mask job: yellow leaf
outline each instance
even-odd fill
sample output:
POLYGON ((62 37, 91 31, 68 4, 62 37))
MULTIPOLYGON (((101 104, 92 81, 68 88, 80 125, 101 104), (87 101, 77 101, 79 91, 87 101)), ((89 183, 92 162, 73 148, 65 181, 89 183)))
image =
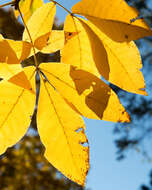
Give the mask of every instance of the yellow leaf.
MULTIPOLYGON (((25 22, 29 21, 28 20, 31 16, 36 10, 37 9, 43 5, 43 0, 21 0, 19 4, 20 9, 24 17, 25 22)), ((16 10, 17 11, 13 11, 15 12, 15 16, 17 17, 19 16, 19 12, 16 10)))
MULTIPOLYGON (((57 51, 62 49, 64 47, 65 39, 64 31, 58 30, 52 30, 47 42, 46 46, 44 46, 44 48, 40 50, 35 48, 35 51, 36 53, 40 52, 48 54, 53 53, 57 51)), ((29 57, 33 55, 34 54, 32 50, 31 53, 29 56, 29 57)))
POLYGON ((52 30, 52 31, 47 42, 47 44, 41 51, 41 52, 46 53, 52 53, 57 51, 63 48, 64 46, 65 39, 64 32, 65 31, 59 30, 52 30))
POLYGON ((135 40, 146 36, 151 36, 152 34, 152 30, 150 30, 146 23, 141 19, 136 20, 135 22, 131 22, 131 20, 136 18, 137 16, 138 18, 138 11, 133 8, 129 6, 128 5, 124 0, 115 0, 114 2, 110 0, 107 0, 106 3, 104 1, 94 0, 95 1, 89 0, 83 0, 74 5, 71 12, 82 15, 95 24, 98 28, 112 39, 119 42, 135 40))
POLYGON ((98 70, 103 69, 101 66, 101 62, 106 62, 105 66, 109 67, 108 66, 107 60, 105 55, 106 55, 105 49, 104 48, 102 42, 98 40, 98 38, 90 28, 86 26, 90 33, 90 34, 92 41, 90 40, 85 27, 83 25, 79 19, 68 15, 66 19, 64 27, 65 35, 65 45, 61 52, 61 62, 72 65, 77 66, 78 68, 86 70, 94 74, 99 77, 100 77, 98 70), (100 50, 100 54, 96 52, 100 50))
POLYGON ((99 77, 99 73, 107 80, 112 83, 127 91, 140 94, 146 95, 145 89, 145 85, 143 76, 140 70, 142 67, 140 55, 138 50, 134 42, 116 42, 111 39, 94 25, 90 22, 83 19, 78 19, 69 15, 68 16, 65 23, 65 32, 73 33, 77 31, 77 35, 74 36, 69 39, 66 39, 66 43, 62 51, 62 62, 73 65, 90 72, 99 77))
MULTIPOLYGON (((46 46, 50 33, 51 33, 54 20, 55 12, 56 12, 56 8, 55 4, 51 2, 52 3, 47 3, 45 4, 36 11, 29 20, 27 24, 27 26, 30 32, 31 37, 33 41, 35 47, 40 50, 45 46, 46 46)), ((29 36, 25 28, 23 35, 23 40, 26 41, 30 42, 29 36)))
POLYGON ((129 122, 129 117, 127 113, 123 107, 120 103, 116 95, 108 85, 107 85, 98 78, 90 73, 82 70, 79 70, 74 67, 67 64, 51 63, 45 64, 40 65, 41 70, 42 70, 50 82, 56 89, 67 101, 75 111, 86 117, 94 119, 101 119, 115 122, 119 121, 124 122, 129 122))
MULTIPOLYGON (((1 83, 0 81, 0 108, 1 106, 0 113, 0 154, 4 153, 7 148, 13 145, 19 141, 23 136, 26 132, 31 121, 31 115, 32 117, 35 101, 35 95, 34 95, 27 90, 24 89, 11 83, 6 81, 2 81, 1 83)), ((34 84, 33 77, 33 68, 29 67, 25 69, 24 68, 26 75, 27 75, 29 80, 34 84)))
POLYGON ((31 49, 31 44, 27 42, 21 41, 17 41, 6 39, 0 39, 0 63, 5 62, 9 64, 17 64, 19 63, 29 56, 31 49))
POLYGON ((84 143, 87 143, 87 139, 84 133, 85 129, 84 123, 80 115, 75 112, 72 108, 70 108, 64 100, 54 88, 41 76, 41 83, 40 96, 38 108, 38 117, 37 115, 38 130, 42 141, 46 148, 45 156, 52 165, 54 166, 66 176, 70 179, 81 185, 84 185, 87 172, 89 168, 89 146, 83 146, 84 143), (62 154, 62 159, 61 157, 62 154))
MULTIPOLYGON (((105 79, 121 88, 130 92, 144 95, 148 95, 145 91, 145 85, 144 78, 141 71, 140 70, 142 67, 142 61, 138 49, 133 41, 129 42, 118 42, 114 41, 106 35, 94 25, 89 22, 87 22, 83 20, 83 21, 89 25, 89 26, 95 33, 102 42, 106 51, 107 54, 104 60, 108 60, 109 67, 109 71, 107 68, 107 62, 101 61, 101 67, 99 70, 100 73, 105 79)), ((92 36, 88 33, 89 36, 93 44, 93 36, 92 36)), ((101 53, 100 51, 96 51, 96 55, 101 53)), ((83 26, 86 28, 86 25, 83 26)))

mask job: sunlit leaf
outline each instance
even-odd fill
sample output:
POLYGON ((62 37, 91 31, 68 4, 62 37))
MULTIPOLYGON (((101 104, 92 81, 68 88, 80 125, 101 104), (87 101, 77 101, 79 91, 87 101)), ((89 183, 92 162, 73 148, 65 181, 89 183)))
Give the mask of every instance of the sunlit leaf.
MULTIPOLYGON (((29 20, 27 24, 27 26, 30 32, 31 37, 33 41, 35 47, 40 50, 45 46, 46 46, 47 42, 49 38, 49 36, 51 32, 54 20, 54 18, 56 10, 55 4, 51 2, 52 3, 47 3, 45 4, 36 11, 29 20)), ((30 42, 29 34, 28 33, 26 29, 25 28, 23 35, 23 40, 26 41, 30 42)))
POLYGON ((80 115, 75 112, 65 101, 53 87, 41 76, 41 83, 40 96, 38 110, 38 116, 37 120, 38 126, 38 130, 42 141, 45 146, 46 150, 45 155, 49 162, 54 166, 66 176, 79 184, 84 185, 87 172, 89 168, 89 150, 88 146, 83 146, 83 144, 87 143, 87 139, 84 133, 85 127, 84 123, 80 115), (61 157, 62 154, 62 159, 61 157))
MULTIPOLYGON (((43 5, 43 0, 20 0, 19 5, 21 11, 24 17, 24 21, 25 19, 26 23, 31 16, 37 9, 43 5)), ((19 13, 17 9, 15 12, 15 16, 18 17, 19 15, 19 13)))
MULTIPOLYGON (((27 90, 11 83, 6 81, 1 81, 0 84, 0 108, 1 106, 0 113, 0 154, 4 153, 7 148, 13 145, 19 141, 24 135, 26 132, 31 121, 31 115, 32 117, 35 101, 35 95, 30 92, 27 90)), ((29 67, 24 70, 30 81, 34 84, 33 81, 33 69, 29 67)))
POLYGON ((140 70, 142 67, 140 55, 138 50, 134 42, 117 42, 111 39, 100 30, 94 25, 90 22, 83 19, 78 19, 69 15, 66 20, 64 29, 66 33, 75 34, 77 30, 77 35, 74 35, 69 38, 67 36, 65 45, 62 51, 62 62, 76 66, 80 68, 89 71, 99 77, 99 73, 107 80, 112 83, 127 91, 140 94, 146 95, 146 92, 144 90, 145 86, 144 79, 140 70))
POLYGON ((127 113, 123 107, 120 103, 116 95, 108 85, 107 85, 98 78, 90 73, 82 70, 77 69, 74 67, 67 64, 51 63, 39 65, 41 69, 47 77, 50 82, 57 90, 67 101, 70 106, 76 111, 80 114, 86 117, 94 119, 101 119, 115 122, 119 121, 124 122, 129 122, 129 117, 127 113))
POLYGON ((0 60, 1 64, 3 62, 10 64, 17 64, 21 62, 23 60, 29 56, 31 49, 31 44, 27 42, 21 41, 17 41, 6 39, 0 39, 0 60))
POLYGON ((138 17, 138 13, 136 9, 129 6, 128 5, 124 0, 117 0, 113 1, 109 0, 105 2, 100 0, 93 0, 95 1, 89 0, 83 0, 74 5, 71 12, 82 15, 95 24, 98 28, 112 39, 119 42, 135 40, 146 36, 151 36, 152 34, 152 30, 150 30, 146 23, 141 19, 137 19, 136 21, 132 22, 130 21, 135 18, 138 17))
MULTIPOLYGON (((62 51, 61 52, 61 61, 64 63, 76 66, 80 68, 88 71, 94 74, 99 77, 100 77, 100 75, 98 71, 98 69, 103 69, 101 66, 101 62, 107 62, 105 58, 106 53, 104 48, 102 42, 98 40, 98 38, 90 28, 86 26, 87 30, 85 28, 79 19, 76 18, 69 15, 68 15, 66 19, 64 27, 65 35, 65 45, 62 51), (90 32, 91 40, 92 38, 92 44, 86 31, 90 32), (100 49, 100 53, 98 53, 99 51, 100 49)), ((108 68, 108 63, 107 66, 108 68)))
POLYGON ((52 53, 57 51, 63 48, 64 46, 65 38, 64 31, 60 30, 52 30, 52 31, 47 42, 47 44, 41 51, 41 52, 46 53, 52 53))

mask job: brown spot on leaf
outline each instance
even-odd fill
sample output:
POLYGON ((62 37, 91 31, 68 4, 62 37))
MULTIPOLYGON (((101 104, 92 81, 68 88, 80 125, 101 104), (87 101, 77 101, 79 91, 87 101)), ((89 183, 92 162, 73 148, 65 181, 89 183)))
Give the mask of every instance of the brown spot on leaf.
POLYGON ((127 34, 126 33, 124 37, 127 39, 129 38, 127 34))

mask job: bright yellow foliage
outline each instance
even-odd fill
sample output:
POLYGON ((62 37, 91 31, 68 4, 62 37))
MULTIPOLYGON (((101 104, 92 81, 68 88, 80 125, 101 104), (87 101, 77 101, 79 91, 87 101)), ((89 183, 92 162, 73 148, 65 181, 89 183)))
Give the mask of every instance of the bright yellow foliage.
MULTIPOLYGON (((24 19, 27 23, 28 20, 37 9, 43 5, 43 0, 21 0, 19 4, 20 9, 24 17, 24 19)), ((19 12, 16 10, 17 11, 13 11, 15 12, 15 16, 17 17, 19 16, 19 12)))
POLYGON ((57 51, 63 48, 64 46, 65 40, 64 31, 60 30, 62 31, 58 30, 52 30, 48 40, 47 43, 47 45, 40 51, 43 53, 52 53, 57 51))
POLYGON ((88 118, 95 119, 101 119, 115 122, 117 121, 128 122, 129 120, 128 114, 127 114, 122 106, 119 101, 116 95, 111 88, 98 78, 87 71, 81 70, 69 65, 60 63, 54 63, 49 64, 41 64, 40 67, 48 79, 55 88, 65 99, 72 108, 78 113, 88 118))
MULTIPOLYGON (((1 106, 0 113, 0 154, 4 153, 8 147, 12 146, 13 145, 19 141, 25 134, 31 121, 31 117, 33 113, 35 101, 35 95, 28 90, 25 89, 6 81, 1 81, 0 84, 0 108, 1 106)), ((31 75, 31 68, 26 68, 24 70, 30 81, 33 80, 33 72, 31 75)))
POLYGON ((21 41, 15 41, 7 39, 0 39, 0 63, 5 62, 9 64, 15 64, 19 63, 29 56, 31 49, 31 44, 27 42, 21 41))
POLYGON ((128 5, 124 0, 115 0, 114 2, 110 0, 104 1, 100 0, 82 0, 72 7, 72 12, 78 14, 79 14, 84 16, 98 27, 98 28, 112 39, 119 42, 126 41, 136 40, 143 37, 152 35, 152 32, 147 25, 142 19, 138 19, 134 22, 130 22, 137 17, 138 17, 138 13, 136 9, 129 6, 128 5))
MULTIPOLYGON (((43 144, 45 145, 46 149, 45 155, 48 160, 65 175, 74 181, 76 181, 80 184, 84 185, 86 173, 88 172, 89 166, 89 157, 88 153, 89 151, 89 147, 83 147, 82 144, 88 142, 84 132, 85 130, 85 126, 81 116, 77 113, 70 107, 68 105, 61 95, 41 76, 41 86, 37 120, 38 130, 43 144), (68 167, 65 167, 67 164, 68 161, 68 167), (46 134, 50 134, 47 137, 46 134), (62 156, 62 159, 58 159, 62 156)), ((51 69, 51 64, 49 64, 51 69)))
POLYGON ((68 15, 68 17, 66 18, 64 30, 67 35, 66 36, 65 45, 62 51, 62 62, 67 63, 88 71, 94 74, 99 77, 102 76, 107 80, 112 83, 127 91, 140 94, 146 95, 144 79, 140 70, 142 67, 140 55, 138 50, 133 42, 117 42, 113 40, 107 36, 100 30, 94 25, 90 22, 83 19, 79 19, 68 15))
POLYGON ((20 64, 14 64, 0 63, 0 78, 2 78, 6 80, 7 80, 12 77, 12 76, 17 74, 18 73, 22 71, 22 68, 20 64))
POLYGON ((52 30, 56 9, 56 4, 54 1, 49 3, 43 4, 41 0, 21 0, 19 5, 24 18, 27 25, 24 31, 22 41, 16 41, 5 39, 0 35, 0 78, 4 78, 0 82, 0 153, 2 154, 6 149, 19 141, 25 134, 30 124, 32 114, 34 109, 36 95, 35 82, 36 73, 40 76, 40 95, 38 103, 37 126, 42 142, 46 148, 45 157, 58 169, 66 176, 77 183, 83 186, 85 185, 86 176, 89 169, 89 150, 88 141, 85 132, 85 127, 82 116, 93 119, 99 119, 116 122, 129 122, 130 118, 115 93, 100 77, 101 77, 127 91, 140 94, 146 95, 144 79, 140 70, 142 66, 139 52, 133 40, 146 36, 150 36, 152 32, 143 20, 139 19, 134 22, 130 21, 139 15, 136 10, 128 6, 123 0, 108 1, 94 0, 82 0, 73 7, 72 12, 85 16, 88 20, 76 17, 71 14, 67 16, 64 27, 64 31, 60 31, 52 30), (53 53, 61 49, 61 63, 38 63, 36 53, 41 51, 43 53, 53 53), (34 55, 34 66, 30 66, 23 68, 20 63, 27 58, 34 55))
MULTIPOLYGON (((47 42, 51 32, 54 20, 55 12, 56 12, 56 8, 54 3, 46 3, 35 12, 29 20, 27 24, 27 26, 30 32, 31 37, 35 47, 40 50, 45 46, 46 46, 47 42)), ((23 35, 23 40, 26 41, 30 42, 31 41, 28 34, 27 30, 25 28, 23 35)))

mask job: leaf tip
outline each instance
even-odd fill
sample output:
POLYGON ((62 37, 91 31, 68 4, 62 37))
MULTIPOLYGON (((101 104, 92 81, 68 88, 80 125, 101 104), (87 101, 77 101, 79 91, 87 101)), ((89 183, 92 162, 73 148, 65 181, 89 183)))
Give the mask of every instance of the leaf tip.
POLYGON ((129 113, 124 110, 121 114, 120 118, 119 118, 118 122, 126 122, 127 123, 131 122, 131 118, 129 114, 127 114, 129 113))

